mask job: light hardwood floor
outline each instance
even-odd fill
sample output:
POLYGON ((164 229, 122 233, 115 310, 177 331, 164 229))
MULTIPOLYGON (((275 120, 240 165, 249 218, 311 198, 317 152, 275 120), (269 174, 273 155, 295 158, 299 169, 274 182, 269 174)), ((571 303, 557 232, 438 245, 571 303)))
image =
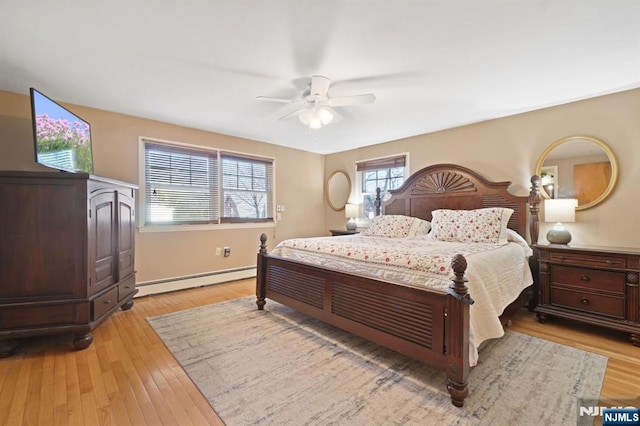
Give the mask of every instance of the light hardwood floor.
MULTIPOLYGON (((149 325, 145 318, 254 294, 254 279, 135 299, 135 306, 130 311, 118 311, 94 331, 94 343, 84 351, 73 351, 70 347, 70 337, 63 336, 29 339, 15 356, 0 360, 0 421, 2 425, 188 425, 223 424, 149 325)), ((561 321, 539 324, 532 313, 523 309, 513 320, 511 329, 607 356, 609 360, 601 396, 608 401, 625 401, 640 394, 640 349, 627 342, 625 336, 561 321)))

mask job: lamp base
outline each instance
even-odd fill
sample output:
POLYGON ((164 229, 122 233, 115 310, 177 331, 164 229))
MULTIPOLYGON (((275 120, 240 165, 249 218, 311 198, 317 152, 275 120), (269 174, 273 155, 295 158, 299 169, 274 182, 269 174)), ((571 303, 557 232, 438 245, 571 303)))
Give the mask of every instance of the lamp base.
POLYGON ((546 237, 549 242, 553 244, 567 244, 571 241, 572 237, 570 233, 566 228, 562 227, 555 226, 549 230, 546 237))
POLYGON ((353 218, 349 220, 346 225, 346 229, 349 231, 356 231, 357 225, 356 221, 353 218))

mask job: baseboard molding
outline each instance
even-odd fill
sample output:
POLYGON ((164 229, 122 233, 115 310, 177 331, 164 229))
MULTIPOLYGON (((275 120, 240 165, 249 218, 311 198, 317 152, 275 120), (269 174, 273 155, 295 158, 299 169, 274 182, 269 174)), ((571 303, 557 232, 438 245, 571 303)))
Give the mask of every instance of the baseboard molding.
POLYGON ((199 287, 227 282, 255 277, 256 275, 256 266, 247 267, 230 270, 219 271, 203 274, 173 278, 165 280, 149 281, 135 284, 138 291, 135 297, 139 297, 181 290, 191 288, 199 287))

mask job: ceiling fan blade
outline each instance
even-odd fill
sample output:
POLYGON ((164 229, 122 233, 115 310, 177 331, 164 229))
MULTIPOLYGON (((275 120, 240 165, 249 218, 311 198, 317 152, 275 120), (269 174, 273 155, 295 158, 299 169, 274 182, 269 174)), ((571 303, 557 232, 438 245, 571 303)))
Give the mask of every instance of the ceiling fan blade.
POLYGON ((317 95, 320 100, 326 99, 329 87, 331 83, 330 79, 326 77, 318 75, 313 75, 311 79, 310 95, 317 95))
POLYGON ((376 99, 375 95, 371 94, 361 94, 363 95, 358 95, 342 97, 331 98, 327 100, 327 105, 332 106, 342 106, 360 104, 368 104, 373 103, 376 99))
POLYGON ((289 119, 298 115, 305 110, 307 109, 305 108, 300 108, 278 119, 280 120, 282 120, 280 121, 289 119))
POLYGON ((299 99, 289 99, 272 97, 264 96, 257 96, 256 99, 258 99, 272 102, 287 103, 291 104, 295 103, 299 103, 303 101, 299 99))

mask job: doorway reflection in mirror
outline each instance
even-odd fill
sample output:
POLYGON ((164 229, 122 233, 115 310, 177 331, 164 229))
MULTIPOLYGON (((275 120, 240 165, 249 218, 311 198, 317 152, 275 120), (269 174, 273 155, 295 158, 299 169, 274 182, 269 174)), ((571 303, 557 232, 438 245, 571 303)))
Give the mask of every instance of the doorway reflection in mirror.
POLYGON ((549 196, 549 197, 553 199, 557 198, 557 194, 556 187, 558 180, 558 167, 555 165, 551 165, 549 166, 545 166, 541 169, 541 173, 540 175, 541 179, 541 183, 544 189, 549 196))

